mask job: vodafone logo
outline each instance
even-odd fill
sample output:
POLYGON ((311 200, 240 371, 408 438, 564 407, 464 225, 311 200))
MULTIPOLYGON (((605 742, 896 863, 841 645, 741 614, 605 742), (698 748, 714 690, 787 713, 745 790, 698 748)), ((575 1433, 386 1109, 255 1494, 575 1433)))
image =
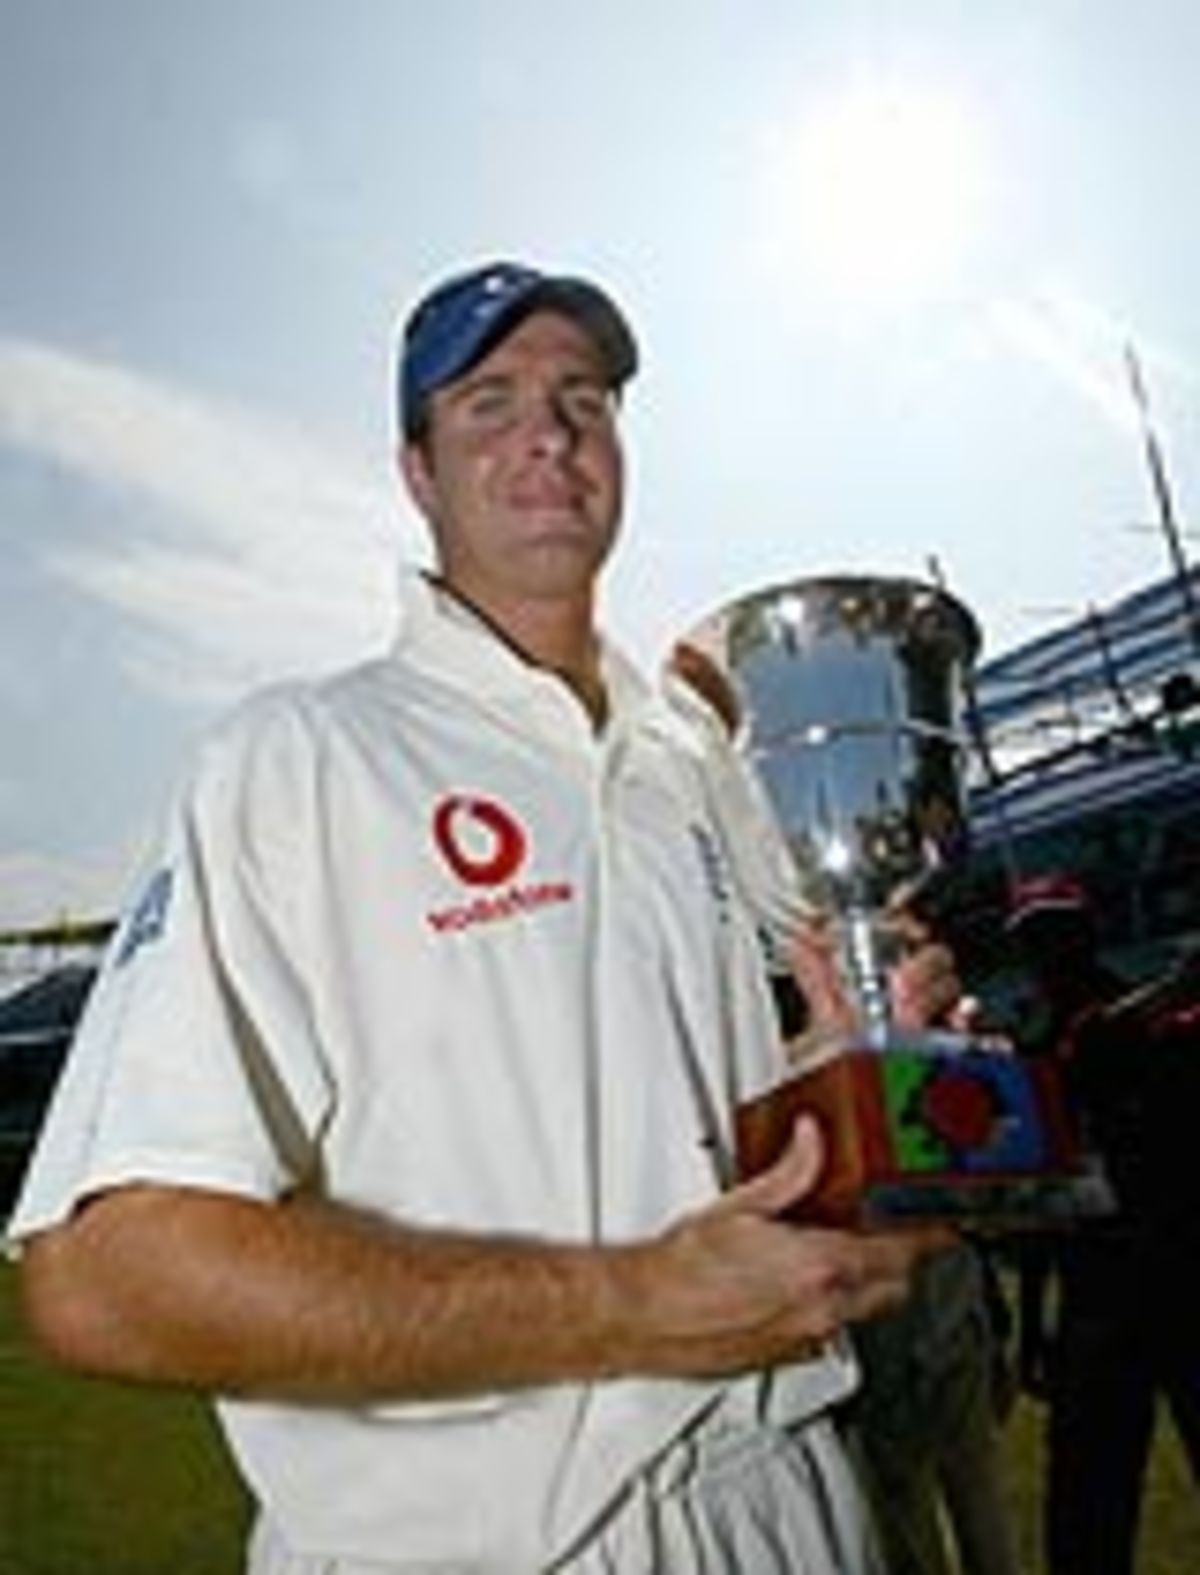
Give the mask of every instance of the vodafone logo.
POLYGON ((527 851, 527 838, 522 828, 509 811, 493 800, 455 795, 441 801, 434 811, 433 830, 435 841, 443 857, 458 878, 470 886, 499 886, 511 880, 522 865, 527 851))
POLYGON ((435 934, 446 936, 514 920, 574 901, 572 883, 561 879, 518 884, 514 880, 525 863, 529 848, 526 832, 511 812, 492 798, 455 794, 440 800, 432 815, 432 836, 441 856, 455 876, 473 891, 467 900, 431 910, 425 916, 435 934))

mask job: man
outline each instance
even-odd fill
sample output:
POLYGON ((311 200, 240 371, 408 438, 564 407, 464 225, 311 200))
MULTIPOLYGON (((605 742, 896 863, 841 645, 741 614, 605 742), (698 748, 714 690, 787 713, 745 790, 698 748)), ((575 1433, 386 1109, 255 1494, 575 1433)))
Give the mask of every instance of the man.
POLYGON ((1025 1047, 1060 1060, 1088 1142, 1102 1163, 1117 1206, 1112 1215, 1045 1242, 1027 1244, 1022 1269, 1021 1348, 1025 1383, 1049 1404, 1044 1534, 1046 1563, 1051 1575, 1133 1575, 1146 1470, 1160 1397, 1166 1400, 1196 1479, 1200 1481, 1200 1301, 1193 1274, 1180 1271, 1200 1250, 1200 1193, 1189 1158, 1200 1086, 1200 975, 1187 964, 1135 990, 1104 962, 1090 896, 1074 877, 1054 873, 1024 880, 1015 893, 1008 928, 1038 996, 1025 1047), (1050 1273, 1058 1278, 1053 1327, 1047 1330, 1043 1305, 1050 1273))
POLYGON ((1018 1575, 1020 1566, 1001 1443, 1002 1416, 997 1394, 998 1335, 988 1279, 990 1269, 981 1247, 967 1241, 919 1266, 910 1295, 902 1308, 856 1327, 853 1345, 862 1367, 862 1382, 847 1410, 848 1437, 862 1471, 889 1575, 1018 1575))
MULTIPOLYGON (((813 1186, 821 1152, 808 1126, 772 1170, 735 1185, 730 1154, 730 1106, 782 1072, 754 922, 709 782, 720 737, 650 691, 596 632, 596 582, 616 537, 623 490, 616 403, 638 360, 628 323, 593 284, 498 263, 436 289, 408 320, 399 375, 403 476, 434 537, 437 575, 407 580, 396 649, 348 675, 255 698, 211 739, 167 832, 160 867, 117 937, 16 1218, 31 1324, 51 1351, 81 1368, 214 1390, 234 1452, 261 1506, 249 1559, 255 1573, 318 1571, 860 1571, 869 1560, 856 1501, 825 1414, 854 1381, 836 1331, 897 1301, 925 1237, 797 1230, 774 1217, 813 1186)), ((920 993, 919 957, 905 986, 920 993)))

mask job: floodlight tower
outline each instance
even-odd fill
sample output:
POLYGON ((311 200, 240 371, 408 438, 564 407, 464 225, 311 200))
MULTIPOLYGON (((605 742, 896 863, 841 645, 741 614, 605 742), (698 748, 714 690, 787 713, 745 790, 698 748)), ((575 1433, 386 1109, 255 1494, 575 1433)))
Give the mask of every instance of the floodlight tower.
POLYGON ((1146 386, 1139 359, 1133 346, 1126 343, 1125 358, 1130 387, 1137 412, 1146 458, 1156 502, 1159 523, 1168 551, 1173 573, 1179 589, 1186 631, 1194 654, 1200 654, 1200 612, 1183 543, 1183 535, 1176 515, 1163 452, 1152 420, 1146 386))

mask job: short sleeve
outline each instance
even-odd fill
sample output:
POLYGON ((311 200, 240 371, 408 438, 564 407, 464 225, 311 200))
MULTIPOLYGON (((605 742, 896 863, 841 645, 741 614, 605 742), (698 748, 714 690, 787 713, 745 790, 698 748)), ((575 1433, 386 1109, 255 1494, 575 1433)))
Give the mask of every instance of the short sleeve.
POLYGON ((61 1220, 88 1194, 131 1182, 157 1182, 273 1198, 305 1182, 316 1167, 317 1138, 331 1101, 330 1086, 307 991, 305 897, 300 869, 315 745, 299 708, 278 700, 246 709, 211 737, 168 819, 156 862, 118 926, 56 1090, 7 1236, 14 1241, 61 1220))

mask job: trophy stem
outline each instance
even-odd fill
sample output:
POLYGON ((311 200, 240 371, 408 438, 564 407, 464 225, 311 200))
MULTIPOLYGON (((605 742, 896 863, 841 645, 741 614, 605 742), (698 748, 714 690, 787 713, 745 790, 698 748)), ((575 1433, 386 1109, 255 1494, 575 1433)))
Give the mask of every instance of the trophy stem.
POLYGON ((852 907, 842 915, 844 961, 851 991, 862 1013, 864 1046, 881 1052, 888 1047, 890 1035, 889 1006, 886 977, 879 954, 877 923, 867 911, 859 907, 852 907))

